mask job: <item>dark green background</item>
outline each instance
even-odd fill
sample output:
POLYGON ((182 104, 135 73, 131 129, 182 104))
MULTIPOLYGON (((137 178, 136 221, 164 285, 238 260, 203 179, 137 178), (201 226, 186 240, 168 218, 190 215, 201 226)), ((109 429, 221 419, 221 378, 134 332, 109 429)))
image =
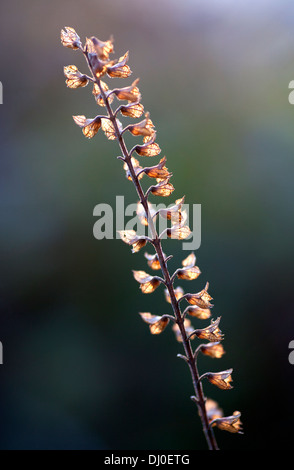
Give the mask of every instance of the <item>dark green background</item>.
MULTIPOLYGON (((202 205, 202 245, 195 255, 203 275, 191 284, 180 283, 185 290, 199 291, 208 280, 214 301, 214 317, 222 315, 221 328, 225 335, 225 356, 219 360, 200 358, 200 372, 233 368, 234 389, 226 392, 205 383, 205 393, 219 402, 226 415, 240 409, 245 432, 244 436, 215 431, 221 449, 289 449, 293 440, 293 390, 294 366, 288 363, 289 341, 294 339, 293 316, 293 227, 294 107, 288 103, 288 83, 294 79, 294 7, 292 1, 154 1, 111 0, 57 1, 11 0, 0 5, 0 76, 4 89, 4 104, 0 106, 1 182, 0 188, 1 226, 0 337, 4 350, 4 364, 0 368, 0 445, 1 449, 206 449, 196 408, 189 398, 193 391, 187 366, 175 356, 182 350, 170 329, 160 336, 152 336, 136 312, 168 313, 161 288, 151 296, 141 295, 130 269, 148 269, 142 252, 134 256, 122 241, 93 239, 93 207, 100 202, 114 205, 116 195, 125 195, 127 204, 136 201, 134 187, 126 180, 116 157, 119 153, 116 142, 109 142, 101 132, 88 142, 70 117, 80 113, 92 118, 98 112, 89 87, 71 91, 64 86, 63 65, 74 64, 86 72, 82 56, 60 45, 60 31, 63 26, 73 26, 83 39, 94 34, 104 41, 113 33, 117 57, 129 50, 133 78, 139 77, 143 103, 155 124, 162 155, 166 155, 176 189, 169 202, 185 194, 187 203, 202 205)), ((170 268, 176 268, 184 256, 179 242, 169 241, 163 246, 166 252, 175 254, 170 268)), ((207 322, 195 322, 194 327, 206 326, 207 322)), ((118 83, 125 87, 132 78, 118 83)))

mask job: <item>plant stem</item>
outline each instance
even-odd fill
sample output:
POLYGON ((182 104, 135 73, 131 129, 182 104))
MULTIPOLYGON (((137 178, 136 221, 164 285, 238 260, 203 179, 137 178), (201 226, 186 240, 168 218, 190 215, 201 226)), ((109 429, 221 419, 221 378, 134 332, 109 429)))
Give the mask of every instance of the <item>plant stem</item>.
POLYGON ((89 67, 92 73, 93 78, 98 86, 106 108, 108 113, 108 117, 113 125, 123 158, 127 165, 134 185, 141 203, 144 208, 152 237, 152 242, 158 257, 167 290, 170 296, 171 303, 175 317, 175 320, 179 328, 187 361, 191 374, 196 401, 201 419, 204 433, 210 450, 218 450, 216 440, 208 419, 205 407, 206 398, 204 396, 201 380, 200 382, 196 363, 189 338, 188 339, 184 324, 184 319, 181 312, 178 301, 176 297, 173 285, 173 280, 170 275, 163 253, 161 241, 159 237, 149 210, 148 203, 148 194, 145 195, 137 175, 134 170, 131 159, 131 153, 129 153, 121 132, 117 123, 116 115, 111 108, 109 101, 101 85, 100 79, 96 77, 89 63, 88 57, 86 52, 84 52, 89 67))

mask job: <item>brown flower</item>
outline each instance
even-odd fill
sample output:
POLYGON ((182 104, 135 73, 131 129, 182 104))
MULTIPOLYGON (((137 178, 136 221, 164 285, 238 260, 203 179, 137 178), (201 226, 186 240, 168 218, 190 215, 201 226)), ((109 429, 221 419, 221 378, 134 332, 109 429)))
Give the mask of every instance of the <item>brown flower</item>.
MULTIPOLYGON (((154 270, 160 270, 161 268, 159 260, 157 254, 151 255, 147 253, 144 253, 145 258, 149 261, 147 263, 149 267, 154 270)), ((164 253, 163 256, 165 257, 164 253)))
POLYGON ((158 334, 162 333, 168 324, 169 322, 169 318, 163 315, 164 316, 159 316, 153 315, 148 312, 144 312, 146 313, 140 313, 141 318, 149 325, 150 330, 151 334, 158 334))
POLYGON ((89 39, 92 41, 93 49, 96 53, 99 59, 103 60, 107 60, 109 58, 109 54, 114 52, 113 44, 113 40, 112 36, 108 41, 102 41, 97 38, 93 36, 89 39))
POLYGON ((61 42, 63 46, 76 50, 83 47, 81 43, 80 38, 74 29, 70 27, 65 27, 65 28, 61 30, 61 42))
POLYGON ((225 417, 215 418, 211 424, 212 427, 215 426, 222 430, 224 430, 232 433, 236 433, 243 434, 242 429, 242 423, 240 419, 241 415, 242 414, 238 411, 234 411, 232 416, 225 417))
POLYGON ((88 80, 86 76, 87 75, 82 74, 75 65, 71 65, 64 67, 64 75, 67 77, 66 84, 69 88, 75 89, 80 87, 84 87, 88 84, 88 80))
POLYGON ((167 179, 162 181, 156 185, 151 187, 150 190, 150 191, 153 195, 158 196, 167 197, 171 195, 175 188, 174 187, 169 181, 169 179, 167 179))
POLYGON ((171 177, 172 175, 168 170, 165 165, 166 161, 166 157, 163 157, 157 165, 150 167, 148 167, 144 168, 144 172, 147 176, 152 178, 156 178, 158 182, 160 182, 166 179, 171 177))
POLYGON ((158 278, 150 276, 144 271, 137 271, 133 270, 133 275, 136 281, 140 283, 140 288, 142 292, 146 294, 153 293, 158 286, 159 286, 161 282, 158 278))
POLYGON ((159 146, 155 141, 156 135, 155 131, 149 141, 148 141, 141 145, 136 145, 134 148, 134 152, 135 150, 137 154, 141 156, 145 156, 150 157, 160 155, 158 154, 162 151, 161 150, 159 146))
POLYGON ((123 241, 127 244, 132 246, 132 251, 133 253, 137 252, 146 245, 147 241, 147 239, 143 236, 138 236, 134 230, 122 230, 118 232, 122 240, 123 241))
POLYGON ((78 126, 82 128, 82 131, 85 137, 89 138, 93 138, 99 130, 101 126, 101 116, 96 116, 96 117, 92 119, 88 119, 83 115, 79 115, 77 116, 73 116, 74 121, 78 126))
POLYGON ((212 320, 210 325, 205 328, 201 329, 196 329, 195 333, 199 339, 205 339, 211 342, 217 342, 223 340, 224 336, 219 328, 219 324, 221 317, 219 317, 214 321, 212 320))
POLYGON ((144 111, 144 107, 142 104, 138 103, 132 103, 132 102, 128 104, 120 107, 120 111, 122 115, 133 118, 137 118, 141 117, 144 111))
POLYGON ((194 294, 187 294, 186 297, 187 301, 192 305, 196 305, 201 308, 208 309, 206 308, 211 308, 213 305, 208 301, 212 300, 212 297, 207 292, 209 285, 207 282, 205 288, 198 293, 194 294))
POLYGON ((233 388, 230 383, 232 380, 231 374, 233 370, 234 369, 229 369, 224 371, 216 373, 208 372, 203 375, 209 380, 209 382, 221 389, 226 390, 231 389, 233 388))
POLYGON ((201 352, 205 355, 209 356, 213 358, 221 358, 225 352, 223 347, 221 343, 219 342, 210 342, 212 343, 202 344, 201 347, 201 352))
POLYGON ((210 309, 203 309, 195 305, 196 306, 188 306, 185 311, 185 315, 189 315, 195 317, 199 319, 206 319, 210 318, 211 314, 211 313, 210 309))
POLYGON ((130 86, 122 88, 113 89, 111 92, 113 94, 120 100, 125 100, 129 102, 139 102, 141 98, 141 95, 137 86, 140 79, 136 79, 130 86))
POLYGON ((125 78, 131 75, 131 70, 127 63, 129 57, 129 53, 127 51, 124 56, 120 57, 118 61, 114 64, 108 65, 107 68, 107 75, 110 77, 115 78, 113 77, 121 78, 125 78))

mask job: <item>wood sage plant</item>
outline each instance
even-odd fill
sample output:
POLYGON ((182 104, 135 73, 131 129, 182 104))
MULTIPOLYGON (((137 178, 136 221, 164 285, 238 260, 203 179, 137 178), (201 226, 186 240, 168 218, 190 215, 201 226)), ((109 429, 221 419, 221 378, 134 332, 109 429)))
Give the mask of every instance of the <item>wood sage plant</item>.
POLYGON ((232 368, 218 372, 206 372, 200 375, 198 369, 198 359, 200 354, 219 359, 225 352, 222 343, 224 336, 220 329, 220 317, 211 320, 209 325, 202 328, 194 329, 188 316, 201 321, 211 318, 212 298, 208 292, 209 284, 197 293, 184 293, 181 287, 173 287, 176 279, 192 281, 198 278, 201 272, 196 265, 196 258, 193 252, 183 259, 181 267, 171 274, 168 268, 168 261, 173 257, 164 255, 162 247, 163 236, 173 239, 182 240, 190 236, 191 231, 187 223, 187 213, 183 206, 185 197, 176 200, 174 204, 165 209, 154 210, 149 200, 150 196, 169 197, 175 189, 170 181, 172 175, 166 166, 165 156, 155 165, 145 166, 144 159, 158 156, 161 150, 156 140, 156 130, 148 112, 144 110, 138 85, 139 79, 134 80, 131 85, 121 88, 110 89, 104 78, 128 78, 132 73, 128 63, 128 52, 117 60, 110 60, 110 54, 114 53, 113 38, 103 42, 95 37, 86 38, 84 46, 75 30, 66 26, 61 32, 61 41, 64 46, 82 53, 87 63, 90 74, 81 73, 75 65, 64 66, 67 87, 74 89, 85 86, 92 82, 94 98, 97 104, 105 110, 105 114, 99 114, 92 118, 87 118, 83 115, 73 116, 74 121, 81 129, 86 138, 93 138, 101 128, 109 140, 117 140, 122 155, 117 158, 122 161, 127 179, 133 183, 139 199, 137 213, 142 224, 148 226, 149 236, 138 235, 134 230, 120 230, 119 235, 135 254, 148 244, 154 249, 154 253, 144 253, 150 270, 161 271, 162 276, 151 275, 143 271, 133 271, 134 278, 140 285, 141 291, 146 294, 154 292, 160 285, 164 286, 165 297, 172 309, 172 314, 155 315, 149 312, 141 312, 140 316, 149 327, 151 334, 160 334, 171 324, 177 341, 183 344, 184 353, 177 356, 186 362, 190 370, 194 393, 191 398, 197 406, 209 450, 219 450, 213 428, 217 428, 234 433, 242 433, 241 413, 237 411, 226 417, 215 401, 206 397, 203 390, 203 384, 205 380, 223 390, 231 390, 232 368), (142 137, 143 142, 128 149, 124 138, 126 133, 142 137), (160 234, 156 231, 156 217, 164 217, 169 226, 160 234), (138 119, 144 115, 143 120, 123 126, 119 118, 121 116, 138 119), (142 179, 145 175, 155 182, 145 191, 142 186, 142 179), (192 341, 198 339, 206 341, 193 348, 192 341), (134 155, 142 157, 142 164, 134 155), (181 307, 186 302, 186 308, 181 307))

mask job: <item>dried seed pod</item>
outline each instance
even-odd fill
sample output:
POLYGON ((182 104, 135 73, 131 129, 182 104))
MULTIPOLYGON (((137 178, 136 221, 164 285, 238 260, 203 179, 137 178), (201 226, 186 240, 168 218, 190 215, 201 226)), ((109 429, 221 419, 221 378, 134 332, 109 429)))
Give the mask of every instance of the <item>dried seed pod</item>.
POLYGON ((198 293, 194 294, 186 294, 186 298, 188 302, 192 305, 196 305, 201 308, 204 309, 212 308, 214 306, 208 301, 213 299, 207 292, 209 285, 207 282, 205 288, 198 293))
POLYGON ((81 49, 82 47, 81 41, 80 38, 76 32, 72 27, 63 27, 65 28, 61 30, 61 41, 62 45, 68 48, 70 48, 74 50, 81 49))
POLYGON ((220 342, 212 342, 210 343, 209 343, 201 345, 201 352, 205 355, 209 356, 213 358, 221 358, 225 353, 223 346, 220 342))
POLYGON ((211 310, 209 309, 205 309, 201 308, 196 305, 192 305, 194 306, 189 306, 185 309, 184 313, 185 315, 189 315, 193 317, 195 317, 199 319, 207 319, 211 317, 211 310))
POLYGON ((150 293, 154 292, 156 288, 160 285, 161 281, 156 277, 151 276, 149 275, 144 271, 137 271, 133 270, 133 275, 136 281, 140 283, 140 288, 142 292, 147 294, 150 293))
POLYGON ((150 167, 148 167, 144 168, 144 172, 147 176, 152 178, 156 178, 158 182, 160 182, 166 180, 166 179, 171 177, 172 175, 168 170, 165 165, 166 161, 166 157, 163 157, 157 165, 150 167))
MULTIPOLYGON (((144 254, 145 258, 149 261, 147 263, 150 268, 154 270, 160 270, 161 268, 159 260, 157 254, 151 255, 145 252, 144 254)), ((165 258, 165 255, 164 256, 165 258)))
POLYGON ((141 145, 139 145, 135 146, 133 150, 139 155, 149 157, 156 156, 160 154, 161 150, 159 146, 155 141, 156 135, 155 131, 151 137, 150 135, 150 140, 141 145))
POLYGON ((89 39, 91 39, 93 45, 93 49, 94 49, 99 59, 104 60, 110 59, 109 58, 109 54, 114 52, 113 42, 113 38, 112 37, 107 41, 102 41, 97 38, 93 36, 89 39))
POLYGON ((66 84, 69 88, 75 89, 80 87, 84 87, 88 84, 88 80, 86 75, 82 74, 75 65, 64 66, 64 75, 67 77, 66 84))
POLYGON ((136 79, 132 84, 131 86, 126 87, 122 88, 118 88, 111 91, 111 93, 115 95, 119 100, 125 100, 129 102, 139 102, 141 98, 141 95, 137 86, 139 79, 136 79))
POLYGON ((85 137, 89 138, 93 138, 99 130, 101 126, 101 116, 96 116, 96 117, 92 119, 88 119, 83 115, 79 115, 77 116, 73 116, 74 121, 78 126, 82 128, 82 131, 85 137))
POLYGON ((238 411, 234 411, 232 416, 215 418, 211 424, 212 427, 215 426, 222 430, 224 430, 232 433, 236 433, 243 434, 242 429, 242 423, 240 419, 241 415, 242 414, 238 411))
POLYGON ((152 315, 152 314, 148 312, 143 312, 145 313, 139 313, 141 317, 149 326, 150 332, 155 335, 158 334, 162 333, 168 324, 169 322, 169 318, 163 315, 164 316, 160 316, 152 315))
POLYGON ((131 70, 127 63, 129 57, 129 53, 127 52, 123 55, 125 56, 120 57, 118 61, 114 64, 109 66, 107 66, 107 75, 110 77, 115 78, 113 77, 121 78, 125 78, 131 75, 131 70))
POLYGON ((147 241, 146 237, 142 236, 138 236, 134 230, 122 230, 118 232, 122 240, 123 241, 127 244, 131 246, 132 246, 132 251, 133 253, 137 252, 146 245, 147 241))
POLYGON ((175 188, 174 187, 169 181, 169 179, 165 179, 167 180, 162 181, 158 184, 156 186, 152 186, 150 189, 150 191, 153 195, 158 196, 167 197, 171 195, 175 188))
POLYGON ((203 376, 205 376, 209 381, 211 383, 221 389, 226 390, 231 389, 233 388, 230 383, 232 380, 231 374, 233 370, 232 368, 221 372, 214 373, 210 372, 205 373, 203 376))
POLYGON ((198 278, 201 273, 200 269, 196 266, 192 266, 187 268, 179 269, 177 272, 177 276, 179 279, 188 280, 194 280, 198 278))
POLYGON ((144 107, 142 104, 138 103, 132 103, 132 102, 127 105, 123 106, 120 107, 120 111, 122 115, 127 116, 125 117, 137 118, 141 117, 144 111, 144 107))
POLYGON ((198 338, 207 340, 211 342, 215 342, 222 341, 224 337, 224 336, 219 328, 219 324, 221 317, 219 317, 214 321, 212 320, 210 325, 205 328, 195 330, 195 333, 198 338))

